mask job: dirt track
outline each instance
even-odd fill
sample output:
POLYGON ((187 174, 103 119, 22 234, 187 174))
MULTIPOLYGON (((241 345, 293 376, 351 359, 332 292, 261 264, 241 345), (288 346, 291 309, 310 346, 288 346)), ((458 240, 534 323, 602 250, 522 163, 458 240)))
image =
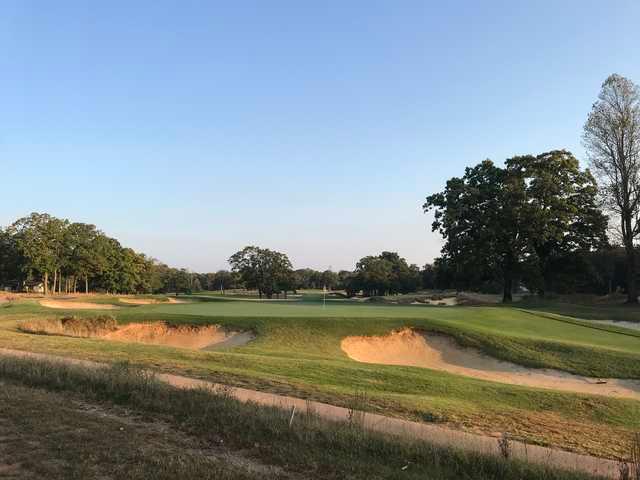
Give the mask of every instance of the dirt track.
MULTIPOLYGON (((230 393, 242 402, 250 401, 263 405, 268 405, 290 410, 295 408, 297 412, 303 412, 307 409, 311 409, 322 418, 333 421, 347 421, 351 418, 362 418, 364 427, 370 430, 408 438, 424 440, 436 445, 445 446, 452 446, 466 450, 493 455, 499 455, 496 438, 471 434, 434 425, 403 420, 370 413, 353 412, 346 408, 285 396, 240 388, 233 388, 230 393)), ((619 465, 616 461, 589 456, 511 441, 512 457, 539 464, 580 471, 612 478, 618 478, 619 465)), ((0 355, 34 358, 82 365, 91 368, 100 368, 106 365, 89 361, 0 348, 0 355)), ((158 374, 159 379, 180 388, 208 388, 217 389, 223 386, 202 380, 171 374, 158 374)))

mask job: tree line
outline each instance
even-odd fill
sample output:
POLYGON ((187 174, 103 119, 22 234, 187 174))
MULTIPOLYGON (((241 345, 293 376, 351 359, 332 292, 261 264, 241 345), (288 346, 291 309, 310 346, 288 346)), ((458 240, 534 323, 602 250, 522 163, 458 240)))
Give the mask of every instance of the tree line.
POLYGON ((440 233, 445 241, 441 257, 434 262, 429 274, 436 285, 456 288, 490 290, 500 285, 505 303, 511 301, 514 286, 521 284, 543 296, 551 291, 570 290, 575 292, 604 293, 617 286, 625 289, 628 303, 637 303, 637 238, 640 234, 640 92, 637 86, 624 77, 613 75, 606 80, 585 124, 583 138, 592 169, 581 169, 578 160, 567 150, 557 150, 535 155, 517 156, 506 160, 502 168, 487 160, 466 169, 463 176, 450 178, 443 191, 428 196, 423 206, 425 212, 434 211, 432 230, 440 233))
POLYGON ((421 285, 422 273, 416 265, 410 265, 396 253, 383 251, 381 255, 364 257, 357 263, 354 271, 318 271, 308 268, 294 270, 287 254, 264 248, 249 245, 228 258, 231 269, 208 273, 196 273, 171 267, 153 258, 121 245, 119 241, 106 235, 94 225, 57 218, 45 213, 33 213, 16 221, 0 231, 0 287, 14 290, 31 291, 41 288, 45 295, 53 293, 101 292, 119 294, 150 293, 188 293, 206 290, 226 291, 232 289, 257 290, 260 297, 272 298, 274 294, 285 294, 302 289, 342 289, 352 296, 361 291, 366 295, 381 295, 413 291, 421 285))

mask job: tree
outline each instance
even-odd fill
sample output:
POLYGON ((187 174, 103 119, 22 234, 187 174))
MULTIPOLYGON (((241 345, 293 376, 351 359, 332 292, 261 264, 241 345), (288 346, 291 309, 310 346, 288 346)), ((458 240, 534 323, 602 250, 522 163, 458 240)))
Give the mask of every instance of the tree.
POLYGON ((368 256, 363 258, 357 263, 355 272, 358 283, 365 296, 382 296, 386 294, 389 289, 391 281, 392 267, 391 263, 387 260, 376 256, 368 256))
POLYGON ((224 294, 225 291, 236 287, 237 281, 236 274, 233 273, 226 270, 218 270, 214 275, 211 286, 210 290, 220 290, 224 294))
POLYGON ((331 290, 337 285, 338 281, 338 274, 328 269, 320 274, 321 279, 322 287, 331 290))
POLYGON ((583 140, 593 167, 600 181, 602 198, 607 209, 620 219, 618 231, 627 256, 627 303, 638 304, 637 269, 637 258, 635 248, 635 240, 640 234, 640 88, 627 78, 614 74, 606 79, 584 126, 583 140))
POLYGON ((13 288, 17 287, 20 279, 20 265, 22 260, 19 255, 14 237, 7 231, 0 228, 0 287, 4 287, 9 286, 13 288))
POLYGON ((293 273, 291 263, 286 255, 279 252, 252 246, 248 246, 230 257, 229 262, 233 271, 238 273, 242 281, 248 289, 254 288, 257 289, 260 297, 264 294, 270 299, 276 291, 289 288, 293 285, 293 273))
POLYGON ((436 277, 436 270, 434 266, 430 264, 425 264, 421 272, 420 271, 421 277, 422 288, 429 290, 435 289, 436 277))
POLYGON ((94 249, 96 245, 96 238, 101 234, 94 225, 76 222, 69 225, 66 231, 64 242, 68 253, 67 264, 68 273, 73 277, 73 291, 79 278, 84 279, 85 293, 89 292, 89 278, 96 274, 98 270, 97 257, 94 249))
POLYGON ((525 253, 528 226, 524 219, 525 203, 525 186, 522 178, 496 166, 488 159, 472 168, 467 168, 462 178, 453 178, 448 181, 444 191, 429 196, 423 206, 424 212, 435 210, 432 230, 440 232, 445 239, 443 250, 444 257, 452 262, 456 270, 454 276, 456 283, 463 277, 462 272, 500 272, 503 286, 503 302, 511 302, 514 280, 525 253))
POLYGON ((588 170, 582 171, 576 158, 567 150, 556 150, 535 156, 531 155, 513 157, 506 161, 506 168, 512 177, 522 179, 524 183, 525 204, 522 211, 528 226, 530 263, 534 268, 535 273, 540 279, 536 288, 542 296, 553 289, 553 276, 558 270, 553 267, 577 251, 587 252, 607 244, 606 231, 607 219, 598 207, 597 196, 598 190, 596 180, 588 170))
POLYGON ((419 268, 415 265, 409 265, 404 258, 400 257, 398 253, 385 251, 378 256, 368 256, 361 259, 356 265, 356 269, 353 277, 345 289, 349 291, 360 290, 367 296, 383 296, 389 294, 407 293, 418 290, 421 282, 419 268))
MULTIPOLYGON (((33 213, 27 217, 20 218, 10 226, 8 230, 15 240, 16 249, 24 260, 23 271, 28 276, 34 275, 41 275, 45 295, 49 294, 49 280, 52 272, 55 276, 62 263, 62 254, 63 234, 67 221, 60 220, 47 214, 33 213)), ((54 276, 54 293, 57 279, 54 276)))

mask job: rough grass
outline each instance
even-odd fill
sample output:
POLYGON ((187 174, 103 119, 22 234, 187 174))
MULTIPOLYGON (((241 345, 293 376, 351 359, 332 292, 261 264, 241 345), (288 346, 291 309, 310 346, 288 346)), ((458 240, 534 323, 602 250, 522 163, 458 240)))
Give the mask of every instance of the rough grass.
MULTIPOLYGON (((458 450, 435 447, 424 442, 412 442, 363 431, 355 424, 338 424, 323 422, 313 415, 302 416, 291 424, 289 414, 279 409, 238 402, 225 393, 206 390, 180 390, 156 381, 153 376, 123 364, 106 369, 87 369, 76 366, 19 358, 1 358, 0 363, 0 377, 3 381, 62 394, 72 394, 86 401, 117 405, 166 422, 171 426, 210 445, 222 446, 232 452, 239 452, 252 461, 279 467, 287 477, 315 479, 457 479, 462 478, 483 480, 572 479, 588 479, 587 475, 550 469, 496 457, 465 453, 458 450)), ((198 477, 203 466, 195 460, 175 459, 175 455, 165 459, 157 458, 131 462, 131 472, 121 478, 251 478, 246 475, 230 476, 228 466, 218 468, 226 475, 198 477), (135 472, 146 472, 146 477, 136 476, 135 472)), ((22 416, 23 424, 32 421, 24 414, 35 415, 42 413, 9 403, 0 407, 14 421, 22 416)), ((110 447, 114 440, 99 427, 85 427, 85 433, 93 439, 98 438, 110 447)), ((62 423, 56 414, 66 407, 52 408, 48 404, 47 415, 62 423)), ((97 468, 106 460, 99 450, 91 457, 97 468)), ((64 478, 98 478, 86 470, 83 476, 68 476, 64 478)))
POLYGON ((260 480, 266 476, 261 472, 253 472, 230 463, 196 438, 185 435, 158 420, 145 420, 122 408, 86 401, 77 393, 62 391, 54 392, 7 382, 0 379, 0 477, 15 480, 49 479, 80 480, 103 479, 136 480, 158 479, 163 480, 186 479, 221 480, 260 480))

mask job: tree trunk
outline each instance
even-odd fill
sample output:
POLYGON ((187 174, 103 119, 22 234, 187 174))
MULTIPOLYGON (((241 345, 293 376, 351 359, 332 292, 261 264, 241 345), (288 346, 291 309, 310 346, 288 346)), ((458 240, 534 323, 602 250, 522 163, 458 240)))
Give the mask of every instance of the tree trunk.
POLYGON ((57 270, 58 269, 54 269, 53 287, 53 292, 55 295, 56 291, 56 287, 58 279, 57 270))
POLYGON ((43 279, 44 291, 44 295, 47 296, 49 292, 48 285, 48 272, 44 272, 43 279))
POLYGON ((636 253, 632 243, 632 241, 630 247, 626 247, 627 261, 627 303, 632 304, 638 304, 638 295, 636 273, 636 253))
POLYGON ((508 267, 504 272, 503 298, 503 303, 512 303, 512 291, 513 283, 511 270, 508 267))
POLYGON ((85 275, 85 294, 88 294, 88 277, 89 276, 85 275))

